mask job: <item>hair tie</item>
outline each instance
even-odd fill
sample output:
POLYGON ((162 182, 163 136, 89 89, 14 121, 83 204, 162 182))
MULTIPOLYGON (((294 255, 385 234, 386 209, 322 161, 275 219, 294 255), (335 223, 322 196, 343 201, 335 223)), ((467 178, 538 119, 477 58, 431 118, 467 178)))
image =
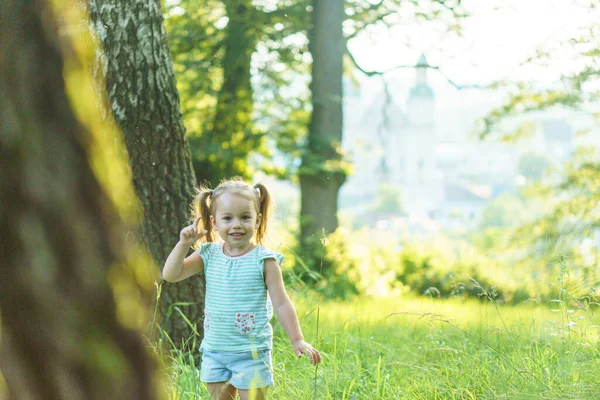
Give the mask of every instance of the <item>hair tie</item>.
POLYGON ((258 184, 256 184, 253 186, 254 188, 259 190, 259 188, 258 184))
POLYGON ((216 191, 212 190, 211 189, 210 195, 211 197, 214 196, 214 192, 216 191))

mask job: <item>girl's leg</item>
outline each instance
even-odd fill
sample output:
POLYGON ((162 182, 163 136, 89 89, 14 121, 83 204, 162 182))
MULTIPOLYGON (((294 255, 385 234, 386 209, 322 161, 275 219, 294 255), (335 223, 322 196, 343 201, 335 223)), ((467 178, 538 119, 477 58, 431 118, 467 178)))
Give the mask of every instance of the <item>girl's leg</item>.
POLYGON ((264 388, 245 390, 239 390, 240 398, 240 400, 265 400, 267 399, 267 395, 268 387, 264 387, 264 388))
POLYGON ((237 397, 237 389, 228 382, 219 382, 217 383, 207 383, 208 390, 211 395, 211 400, 235 400, 237 397))

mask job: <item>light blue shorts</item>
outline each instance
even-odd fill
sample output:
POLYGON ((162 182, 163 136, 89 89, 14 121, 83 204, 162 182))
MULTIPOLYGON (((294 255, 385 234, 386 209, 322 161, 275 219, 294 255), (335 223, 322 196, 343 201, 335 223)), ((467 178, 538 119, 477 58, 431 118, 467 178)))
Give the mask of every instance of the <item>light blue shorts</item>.
POLYGON ((268 386, 273 386, 273 379, 271 350, 260 350, 260 351, 237 353, 217 352, 202 351, 201 374, 201 381, 207 383, 212 383, 229 381, 232 386, 243 390, 268 386))

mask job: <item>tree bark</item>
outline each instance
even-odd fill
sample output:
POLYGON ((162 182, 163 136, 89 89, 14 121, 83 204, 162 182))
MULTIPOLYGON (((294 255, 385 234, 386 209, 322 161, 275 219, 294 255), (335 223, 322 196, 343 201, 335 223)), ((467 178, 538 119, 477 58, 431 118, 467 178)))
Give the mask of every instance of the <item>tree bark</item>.
MULTIPOLYGON (((166 41, 160 0, 90 0, 90 15, 98 36, 103 45, 104 52, 99 56, 104 70, 107 92, 115 119, 123 133, 132 170, 134 187, 143 207, 142 238, 157 264, 161 267, 178 239, 180 230, 190 221, 190 205, 196 180, 192 166, 190 149, 186 140, 172 64, 166 41)), ((195 276, 180 283, 163 285, 158 313, 161 325, 175 345, 179 346, 190 338, 194 329, 202 335, 202 324, 197 323, 202 319, 204 303, 204 283, 200 276, 195 276), (179 306, 194 326, 190 327, 183 317, 168 308, 177 303, 187 305, 179 306)))
POLYGON ((338 226, 337 212, 338 192, 345 179, 345 174, 341 166, 341 154, 339 150, 341 145, 343 112, 342 107, 342 87, 344 40, 342 26, 345 17, 343 0, 313 0, 312 25, 309 34, 310 45, 309 49, 313 57, 311 90, 313 109, 306 146, 302 159, 302 165, 299 172, 301 192, 301 242, 304 248, 312 242, 318 242, 323 232, 330 235, 338 226))
MULTIPOLYGON (((123 242, 125 230, 112 203, 90 166, 92 136, 75 117, 65 90, 63 62, 56 26, 47 2, 30 0, 0 2, 0 142, 0 271, 0 297, 1 321, 0 366, 11 397, 19 400, 38 399, 156 399, 153 364, 139 335, 121 324, 116 312, 116 304, 108 280, 109 274, 125 266, 123 242)), ((3 383, 0 378, 0 398, 3 383)))

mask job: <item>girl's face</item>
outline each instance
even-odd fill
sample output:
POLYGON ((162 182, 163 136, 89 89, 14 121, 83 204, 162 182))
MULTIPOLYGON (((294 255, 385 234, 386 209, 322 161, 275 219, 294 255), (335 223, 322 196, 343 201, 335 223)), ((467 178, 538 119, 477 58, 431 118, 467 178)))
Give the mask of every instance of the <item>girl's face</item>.
POLYGON ((256 230, 260 224, 262 216, 256 212, 256 208, 254 202, 237 193, 225 193, 218 197, 215 205, 216 209, 214 215, 210 216, 213 229, 218 231, 219 235, 225 242, 228 249, 233 249, 244 250, 249 244, 256 230))

